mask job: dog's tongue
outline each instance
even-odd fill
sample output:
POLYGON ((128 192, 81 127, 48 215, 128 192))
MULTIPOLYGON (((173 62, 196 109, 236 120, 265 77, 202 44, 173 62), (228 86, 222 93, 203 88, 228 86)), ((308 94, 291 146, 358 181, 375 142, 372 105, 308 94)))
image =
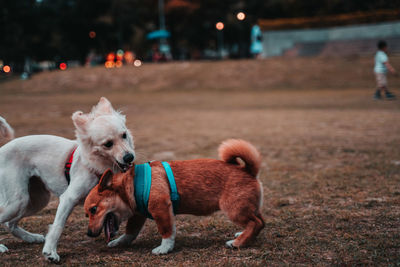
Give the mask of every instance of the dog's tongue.
POLYGON ((111 238, 111 234, 113 230, 113 222, 112 218, 107 218, 107 219, 104 226, 105 236, 107 240, 107 244, 109 242, 111 238))

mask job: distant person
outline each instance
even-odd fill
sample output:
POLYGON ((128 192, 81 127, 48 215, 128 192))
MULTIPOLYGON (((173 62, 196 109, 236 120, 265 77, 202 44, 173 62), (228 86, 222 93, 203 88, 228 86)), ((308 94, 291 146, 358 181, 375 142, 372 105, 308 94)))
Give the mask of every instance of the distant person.
POLYGON ((250 53, 252 54, 253 58, 257 58, 257 59, 261 58, 262 50, 263 52, 262 39, 262 33, 260 27, 256 24, 252 26, 251 33, 251 38, 250 53))
POLYGON ((376 52, 375 59, 374 73, 375 73, 377 84, 377 89, 373 98, 378 100, 382 98, 381 93, 385 92, 385 97, 388 99, 395 99, 395 95, 388 91, 387 84, 387 79, 386 74, 388 69, 392 74, 396 74, 396 72, 394 68, 390 65, 387 54, 387 44, 384 40, 380 40, 377 45, 378 47, 378 51, 376 52))

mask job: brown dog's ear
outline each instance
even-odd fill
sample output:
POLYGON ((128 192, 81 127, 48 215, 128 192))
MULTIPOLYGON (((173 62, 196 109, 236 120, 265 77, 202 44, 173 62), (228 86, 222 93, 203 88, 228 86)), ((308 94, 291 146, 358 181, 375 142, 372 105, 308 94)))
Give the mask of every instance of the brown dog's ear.
POLYGON ((101 192, 108 188, 110 188, 112 184, 113 172, 112 173, 111 169, 107 169, 103 174, 100 180, 99 184, 98 191, 101 192))

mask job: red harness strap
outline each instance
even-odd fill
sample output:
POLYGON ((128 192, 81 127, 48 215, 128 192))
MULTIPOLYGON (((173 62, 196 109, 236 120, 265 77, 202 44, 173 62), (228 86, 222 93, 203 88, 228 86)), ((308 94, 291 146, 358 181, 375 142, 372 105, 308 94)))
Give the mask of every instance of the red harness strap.
POLYGON ((75 152, 77 148, 75 148, 72 152, 68 160, 65 165, 65 170, 64 168, 65 175, 68 185, 70 184, 70 169, 73 161, 73 157, 75 152))

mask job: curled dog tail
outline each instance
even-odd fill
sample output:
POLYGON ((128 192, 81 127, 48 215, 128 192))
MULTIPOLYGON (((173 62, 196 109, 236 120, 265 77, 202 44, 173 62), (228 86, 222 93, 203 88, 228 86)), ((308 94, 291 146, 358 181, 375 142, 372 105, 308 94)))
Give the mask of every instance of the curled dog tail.
POLYGON ((0 141, 2 142, 6 141, 10 141, 10 140, 14 139, 14 131, 12 128, 3 117, 0 116, 0 141))
POLYGON ((245 163, 244 170, 256 178, 259 172, 261 163, 261 156, 259 152, 253 145, 246 141, 238 139, 230 139, 225 141, 220 145, 218 150, 220 159, 228 163, 237 165, 241 164, 237 160, 238 157, 245 163))

